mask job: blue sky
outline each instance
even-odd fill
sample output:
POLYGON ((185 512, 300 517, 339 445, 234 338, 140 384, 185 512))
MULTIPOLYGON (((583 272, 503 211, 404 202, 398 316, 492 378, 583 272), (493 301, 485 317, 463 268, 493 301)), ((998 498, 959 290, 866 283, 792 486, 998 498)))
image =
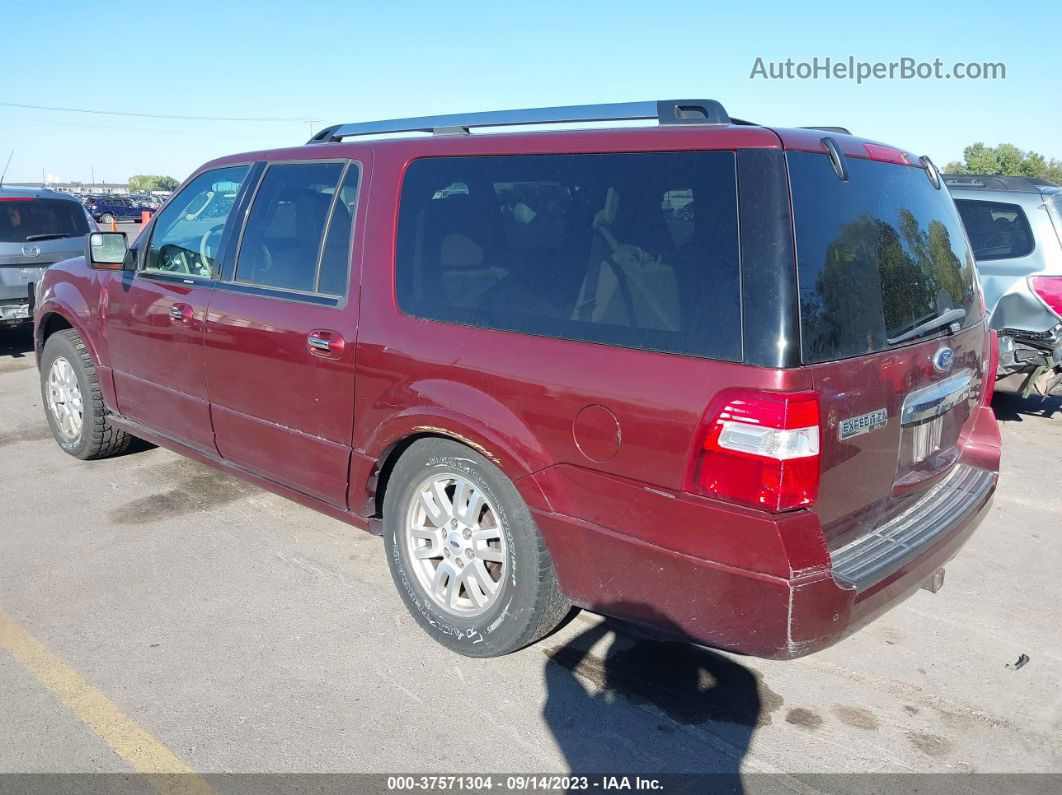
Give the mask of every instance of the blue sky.
POLYGON ((127 3, 110 7, 79 2, 0 0, 7 63, 0 102, 163 114, 294 119, 278 123, 165 120, 0 107, 0 166, 15 149, 7 181, 40 180, 42 173, 64 180, 124 180, 134 173, 165 173, 181 179, 205 160, 225 153, 304 142, 310 118, 323 124, 429 113, 681 97, 711 97, 721 100, 732 115, 778 126, 840 125, 945 163, 959 157, 965 144, 1008 142, 1062 160, 1062 104, 1057 100, 1062 73, 1058 34, 1062 27, 1062 4, 1047 2, 866 3, 861 4, 754 3, 513 0, 488 2, 291 2, 229 0, 127 3), (1006 80, 889 80, 872 82, 749 79, 755 59, 809 61, 815 57, 890 62, 906 56, 922 61, 1004 62, 1006 80))

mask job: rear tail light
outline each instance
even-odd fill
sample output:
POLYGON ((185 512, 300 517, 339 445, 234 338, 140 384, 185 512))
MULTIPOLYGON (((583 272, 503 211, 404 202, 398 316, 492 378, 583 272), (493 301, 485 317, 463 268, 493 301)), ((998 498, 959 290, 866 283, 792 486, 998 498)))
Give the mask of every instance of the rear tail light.
POLYGON ((980 400, 981 406, 987 406, 991 404, 998 367, 999 357, 999 336, 997 331, 990 330, 986 336, 986 344, 988 349, 983 358, 983 373, 982 390, 980 400))
POLYGON ((1062 277, 1052 277, 1034 276, 1029 279, 1031 289, 1055 314, 1062 318, 1062 277))
POLYGON ((743 391, 726 391, 713 401, 703 444, 694 471, 694 490, 707 495, 773 512, 784 511, 813 505, 817 496, 820 468, 819 402, 816 393, 782 393, 743 391))

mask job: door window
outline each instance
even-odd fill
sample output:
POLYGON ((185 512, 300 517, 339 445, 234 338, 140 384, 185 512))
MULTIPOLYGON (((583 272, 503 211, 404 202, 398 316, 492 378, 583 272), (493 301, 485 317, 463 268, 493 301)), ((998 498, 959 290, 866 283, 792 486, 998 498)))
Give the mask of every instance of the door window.
POLYGON ((742 357, 737 201, 734 152, 681 152, 424 158, 414 161, 407 170, 400 203, 396 263, 397 297, 401 310, 418 317, 530 334, 737 361, 742 357))
POLYGON ((144 270, 207 277, 211 277, 215 272, 214 263, 226 222, 238 192, 249 170, 249 166, 236 166, 205 172, 197 177, 162 210, 157 218, 145 260, 144 270))
POLYGON ((980 261, 1021 257, 1031 253, 1034 247, 1032 231, 1021 207, 1016 204, 958 199, 956 203, 974 251, 975 258, 980 261))
MULTIPOLYGON (((235 280, 239 282, 301 292, 317 292, 322 243, 345 164, 334 162, 273 164, 267 168, 250 211, 236 264, 235 280)), ((351 202, 342 201, 337 209, 341 219, 350 217, 351 202)), ((330 265, 328 280, 330 289, 335 289, 334 265, 330 265)), ((341 239, 341 233, 336 231, 336 244, 349 251, 349 245, 341 239)))

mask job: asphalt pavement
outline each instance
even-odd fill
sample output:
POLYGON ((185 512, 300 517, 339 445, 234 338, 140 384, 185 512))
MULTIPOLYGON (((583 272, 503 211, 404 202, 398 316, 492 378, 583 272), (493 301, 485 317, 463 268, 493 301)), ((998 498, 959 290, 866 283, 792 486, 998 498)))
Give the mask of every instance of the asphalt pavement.
POLYGON ((939 594, 920 593, 835 648, 796 661, 767 662, 646 637, 627 627, 582 612, 551 637, 506 658, 473 661, 446 651, 420 632, 392 586, 379 539, 167 451, 143 445, 116 459, 84 463, 62 453, 51 438, 43 414, 34 357, 27 333, 0 333, 0 772, 129 771, 148 768, 188 772, 565 772, 768 772, 788 775, 797 790, 808 772, 1062 772, 1062 576, 1062 401, 996 396, 1005 445, 1001 485, 991 514, 948 571, 939 594))

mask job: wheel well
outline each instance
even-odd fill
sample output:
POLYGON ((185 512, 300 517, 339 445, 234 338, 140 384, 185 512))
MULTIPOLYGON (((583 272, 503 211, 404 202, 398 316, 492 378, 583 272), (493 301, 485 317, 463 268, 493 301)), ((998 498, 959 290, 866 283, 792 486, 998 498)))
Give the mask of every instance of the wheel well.
POLYGON ((451 439, 460 443, 461 440, 442 434, 425 432, 415 434, 402 438, 394 443, 382 454, 372 477, 369 482, 366 505, 370 518, 382 519, 384 499, 390 476, 395 466, 402 455, 413 443, 421 439, 430 438, 438 438, 451 439))
POLYGON ((45 316, 41 324, 41 344, 43 345, 52 334, 65 329, 71 329, 72 325, 60 314, 53 312, 45 316))

